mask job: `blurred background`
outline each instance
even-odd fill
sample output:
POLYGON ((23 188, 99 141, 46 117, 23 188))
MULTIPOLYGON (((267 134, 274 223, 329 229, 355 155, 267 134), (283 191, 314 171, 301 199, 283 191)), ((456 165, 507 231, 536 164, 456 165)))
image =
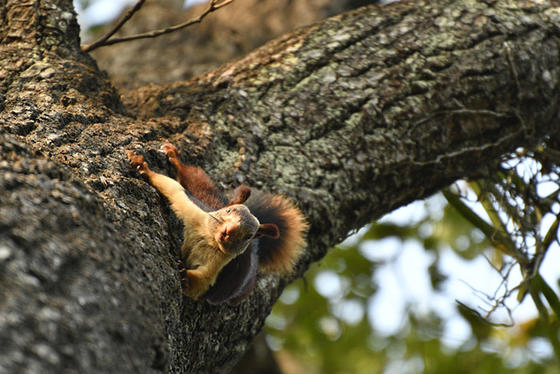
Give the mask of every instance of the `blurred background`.
MULTIPOLYGON (((481 180, 459 182, 426 200, 412 203, 353 233, 306 273, 305 277, 288 286, 267 320, 266 328, 236 369, 240 373, 379 373, 390 374, 423 373, 560 373, 559 312, 560 250, 558 244, 560 141, 547 139, 537 149, 519 149, 496 163, 496 173, 481 180)), ((134 41, 101 48, 92 53, 101 68, 107 71, 119 89, 129 90, 151 83, 164 83, 186 79, 212 69, 229 60, 239 57, 278 35, 344 11, 373 2, 353 0, 236 0, 232 4, 207 17, 200 25, 154 39, 134 41)), ((205 6, 197 1, 148 0, 118 34, 128 35, 180 23, 201 12, 205 6)), ((75 5, 82 30, 82 40, 87 43, 103 33, 134 0, 76 0, 75 5)))

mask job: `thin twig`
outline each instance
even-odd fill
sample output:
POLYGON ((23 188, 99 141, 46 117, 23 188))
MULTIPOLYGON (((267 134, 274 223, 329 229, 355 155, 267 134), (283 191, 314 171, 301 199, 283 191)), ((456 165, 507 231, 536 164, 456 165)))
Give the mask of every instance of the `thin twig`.
POLYGON ((452 206, 467 220, 481 231, 495 248, 512 257, 518 261, 523 266, 525 266, 527 262, 526 258, 520 253, 511 239, 506 233, 488 223, 461 201, 459 197, 451 192, 447 189, 443 189, 443 194, 447 201, 452 206))
POLYGON ((158 36, 176 31, 185 28, 194 24, 199 23, 209 14, 223 7, 228 5, 234 1, 232 0, 226 0, 222 1, 216 0, 212 0, 209 5, 200 15, 185 22, 180 24, 168 27, 163 29, 155 30, 149 32, 132 35, 123 37, 106 40, 102 44, 97 47, 104 46, 134 40, 150 38, 154 38, 158 36))
POLYGON ((139 0, 119 21, 112 29, 103 36, 96 41, 88 45, 82 46, 82 50, 85 52, 91 51, 103 45, 107 45, 104 43, 119 30, 144 4, 145 0, 139 0))

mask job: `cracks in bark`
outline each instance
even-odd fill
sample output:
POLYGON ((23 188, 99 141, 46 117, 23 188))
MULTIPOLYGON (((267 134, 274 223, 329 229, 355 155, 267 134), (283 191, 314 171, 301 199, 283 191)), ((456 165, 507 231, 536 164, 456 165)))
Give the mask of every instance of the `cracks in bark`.
MULTIPOLYGON (((367 32, 360 34, 358 38, 354 38, 347 43, 342 44, 328 54, 311 64, 307 64, 304 69, 307 73, 304 77, 300 77, 293 87, 294 92, 299 90, 300 86, 308 84, 309 79, 315 75, 322 69, 329 67, 335 69, 333 65, 328 62, 333 56, 367 39, 377 37, 370 35, 371 30, 367 30, 367 32)), ((322 126, 321 132, 308 139, 308 141, 321 138, 331 131, 334 131, 343 126, 343 121, 353 115, 356 108, 363 107, 368 102, 368 98, 359 100, 357 104, 350 104, 348 110, 343 110, 332 118, 334 123, 339 123, 340 127, 328 128, 322 126)), ((451 51, 456 52, 460 51, 467 52, 473 48, 477 48, 480 43, 487 42, 491 42, 492 36, 501 36, 501 33, 496 33, 488 32, 471 41, 470 43, 461 49, 457 49, 457 45, 451 45, 434 52, 451 51)), ((390 101, 386 101, 382 107, 382 115, 390 110, 394 103, 399 103, 404 99, 409 98, 414 95, 420 95, 428 91, 420 86, 409 88, 409 92, 404 92, 402 96, 392 97, 390 101)), ((410 49, 406 51, 404 55, 400 54, 392 58, 385 59, 384 63, 388 69, 395 68, 405 60, 416 53, 422 53, 420 46, 415 49, 410 49)), ((365 73, 375 66, 379 64, 378 60, 361 69, 353 71, 350 76, 355 76, 365 73)), ((289 107, 290 101, 294 98, 289 94, 283 101, 289 107)), ((440 56, 435 54, 423 55, 427 59, 440 56)), ((262 94, 259 98, 259 101, 264 99, 266 95, 262 94)), ((463 73, 463 77, 469 76, 469 71, 463 73)), ((450 65, 442 65, 440 70, 450 66, 450 65)), ((476 76, 481 77, 481 71, 476 76)), ((476 74, 477 72, 473 70, 472 75, 476 74)), ((377 82, 382 84, 384 80, 377 82)), ((488 74, 493 71, 487 70, 488 74)), ((473 92, 464 94, 471 95, 473 92)), ((399 21, 407 15, 405 14, 399 21)), ((270 92, 270 87, 266 92, 270 92)), ((391 48, 390 44, 387 48, 391 48)), ((401 79, 406 81, 409 79, 401 79)))
MULTIPOLYGON (((363 29, 359 26, 355 26, 357 30, 349 29, 344 31, 352 35, 349 39, 340 42, 343 36, 338 38, 336 46, 331 48, 328 43, 326 50, 324 44, 331 40, 330 35, 337 35, 341 32, 341 28, 330 28, 329 24, 325 24, 326 32, 314 34, 310 44, 307 46, 306 42, 298 53, 305 62, 302 68, 297 68, 296 72, 290 72, 290 76, 294 75, 295 82, 292 83, 292 78, 285 79, 289 85, 283 85, 282 89, 289 91, 298 92, 301 86, 308 86, 306 81, 313 77, 322 69, 328 67, 333 68, 346 62, 345 60, 335 56, 341 55, 346 51, 361 44, 367 40, 371 39, 375 39, 379 37, 378 33, 399 24, 404 18, 415 13, 413 8, 395 17, 388 18, 363 29), (315 59, 305 60, 310 56, 316 54, 321 55, 315 59)), ((358 77, 360 69, 353 69, 354 75, 358 77)), ((375 62, 368 65, 367 69, 378 62, 376 59, 375 62)), ((359 10, 355 13, 358 13, 363 10, 359 10)), ((335 21, 342 21, 340 18, 335 21)))
MULTIPOLYGON (((100 77, 94 67, 84 73, 79 65, 53 55, 49 60, 55 74, 39 69, 26 79, 10 72, 10 98, 1 114, 2 121, 26 121, 25 113, 39 112, 31 121, 41 127, 31 132, 26 141, 58 164, 64 164, 79 182, 62 183, 64 194, 50 190, 43 197, 54 203, 49 211, 31 201, 32 214, 12 223, 39 229, 41 223, 33 221, 33 214, 61 217, 77 188, 84 206, 80 224, 86 231, 83 270, 86 286, 75 289, 102 295, 99 304, 117 312, 138 312, 129 319, 151 326, 107 324, 67 318, 81 328, 74 334, 81 344, 67 348, 77 357, 94 338, 106 343, 97 353, 116 355, 132 363, 130 367, 145 368, 145 357, 154 357, 154 341, 173 345, 167 359, 169 370, 216 371, 216 361, 228 365, 259 328, 285 281, 260 277, 258 290, 247 302, 235 308, 213 307, 181 298, 178 278, 168 247, 175 242, 165 216, 169 212, 151 188, 133 176, 120 157, 123 148, 137 146, 145 150, 157 148, 163 137, 175 137, 186 152, 209 145, 204 164, 213 163, 210 172, 228 185, 237 181, 235 171, 255 185, 296 197, 312 221, 310 247, 296 274, 301 275, 309 264, 323 256, 328 245, 342 238, 349 230, 397 206, 423 196, 467 171, 470 162, 487 163, 491 156, 533 140, 526 129, 547 130, 557 104, 537 98, 555 90, 556 64, 550 64, 550 90, 531 94, 526 85, 545 81, 535 62, 527 62, 527 58, 550 49, 536 43, 532 53, 522 54, 525 41, 515 40, 520 50, 512 49, 508 61, 494 49, 490 55, 482 55, 483 66, 460 61, 462 55, 477 61, 476 49, 489 49, 504 36, 492 36, 463 51, 460 43, 434 45, 435 35, 427 33, 415 38, 416 24, 409 25, 397 44, 368 35, 336 41, 323 58, 312 59, 307 66, 299 51, 317 52, 322 40, 305 46, 301 39, 313 43, 312 29, 299 31, 294 40, 273 44, 275 56, 266 59, 269 48, 246 59, 254 65, 240 66, 234 63, 212 76, 161 91, 161 105, 149 103, 156 111, 136 120, 117 114, 109 106, 95 107, 111 97, 105 88, 88 89, 91 77, 100 77), (120 295, 119 303, 111 304, 113 295, 108 290, 115 279, 104 280, 104 266, 115 268, 116 279, 131 277, 124 287, 134 295, 120 295), (120 233, 141 233, 123 239, 108 230, 102 241, 95 240, 100 220, 120 233), (133 332, 142 337, 131 344, 143 355, 135 358, 120 343, 133 332), (517 112, 511 109, 511 101, 494 91, 511 90, 516 75, 517 112), (33 110, 12 114, 16 97, 36 106, 33 110), (29 101, 15 92, 23 87, 34 93, 49 93, 44 99, 36 95, 29 101), (287 80, 263 70, 276 62, 287 80), (535 118, 520 117, 535 107, 535 118), (455 77, 460 88, 447 88, 455 77), (111 351, 113 340, 119 340, 116 353, 111 351), (451 53, 444 50, 450 45, 458 46, 451 53), (89 256, 97 258, 93 265, 85 259, 89 256), (336 73, 334 82, 329 82, 331 70, 336 73), (365 60, 350 59, 356 53, 365 60), (495 98, 491 105, 484 107, 489 98, 495 98), (465 100, 471 96, 484 103, 465 100), (440 139, 428 141, 436 133, 440 139), (59 101, 46 103, 49 97, 59 101)), ((460 3, 447 2, 444 6, 452 12, 460 3)), ((19 243, 32 253, 34 243, 19 243)), ((161 369, 163 358, 149 360, 161 369)), ((510 36, 528 27, 516 25, 510 36)), ((39 242, 38 250, 55 250, 39 242)), ((522 37, 540 40, 534 32, 522 37)), ((74 265, 70 257, 61 267, 74 265)), ((53 227, 60 227, 59 218, 53 220, 53 227)), ((378 25, 387 19, 379 15, 378 25)), ((29 183, 30 194, 37 192, 29 183)), ((0 213, 3 226, 7 217, 0 213)), ((165 169, 163 160, 156 165, 165 169)))

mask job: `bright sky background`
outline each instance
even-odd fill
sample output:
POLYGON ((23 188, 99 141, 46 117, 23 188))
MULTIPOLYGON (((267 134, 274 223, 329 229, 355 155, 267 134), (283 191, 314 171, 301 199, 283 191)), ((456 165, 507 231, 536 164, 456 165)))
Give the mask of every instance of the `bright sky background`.
MULTIPOLYGON (((456 299, 476 310, 487 309, 483 299, 477 291, 492 295, 499 287, 501 278, 483 257, 478 257, 469 261, 457 256, 450 247, 441 253, 440 268, 449 278, 445 281, 442 292, 433 292, 428 275, 428 268, 433 260, 433 255, 425 251, 418 242, 412 240, 402 241, 390 238, 384 240, 367 243, 360 251, 369 259, 387 263, 377 270, 374 276, 374 281, 380 288, 370 302, 367 314, 371 325, 381 334, 390 335, 398 331, 405 321, 405 312, 408 305, 414 305, 413 309, 420 314, 433 311, 446 321, 443 342, 450 347, 455 348, 463 344, 470 336, 470 327, 456 311, 456 299)), ((425 217, 425 201, 418 201, 401 208, 383 217, 381 221, 403 224, 418 223, 418 217, 425 217)), ((540 269, 540 274, 558 294, 558 280, 560 276, 560 248, 555 244, 549 251, 540 269)), ((538 313, 529 297, 518 307, 514 296, 508 304, 513 310, 513 318, 516 323, 536 317, 538 313)), ((551 355, 553 350, 545 340, 536 340, 529 346, 534 358, 551 355)), ((492 315, 495 322, 506 323, 510 322, 506 312, 502 311, 492 315)), ((444 199, 440 194, 428 199, 427 204, 442 205, 444 199)), ((522 279, 518 270, 515 276, 511 278, 511 288, 522 279)), ((332 290, 324 293, 330 294, 332 290)))

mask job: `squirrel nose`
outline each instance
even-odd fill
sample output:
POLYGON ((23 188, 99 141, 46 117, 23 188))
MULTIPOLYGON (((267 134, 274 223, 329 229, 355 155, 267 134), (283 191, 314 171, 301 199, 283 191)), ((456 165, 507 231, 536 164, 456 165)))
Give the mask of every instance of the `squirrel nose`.
POLYGON ((221 238, 222 240, 226 240, 229 239, 232 229, 230 226, 231 225, 226 224, 223 229, 221 233, 221 238))

